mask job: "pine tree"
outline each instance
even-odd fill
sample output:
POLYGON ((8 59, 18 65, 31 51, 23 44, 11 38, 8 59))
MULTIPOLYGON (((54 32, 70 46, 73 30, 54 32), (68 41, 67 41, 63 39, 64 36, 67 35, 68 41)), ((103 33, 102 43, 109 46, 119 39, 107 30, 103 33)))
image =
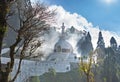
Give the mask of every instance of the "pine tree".
POLYGON ((72 26, 71 25, 70 32, 73 33, 75 32, 75 28, 72 26))
POLYGON ((91 36, 89 32, 88 31, 86 38, 87 41, 91 41, 91 36))
POLYGON ((91 36, 89 32, 88 31, 87 35, 86 35, 79 40, 77 44, 78 50, 78 52, 82 54, 83 55, 88 55, 90 51, 93 51, 93 46, 91 40, 91 36))
POLYGON ((116 57, 117 59, 116 54, 114 51, 111 47, 110 47, 106 49, 106 54, 107 54, 104 60, 103 67, 102 77, 106 79, 106 82, 119 82, 118 80, 117 73, 116 75, 117 71, 118 67, 117 69, 117 64, 116 57))
POLYGON ((100 30, 99 35, 97 44, 97 48, 99 48, 104 49, 105 47, 104 38, 103 40, 102 32, 100 30))
POLYGON ((111 37, 110 42, 111 48, 115 50, 117 49, 117 43, 114 37, 111 37))

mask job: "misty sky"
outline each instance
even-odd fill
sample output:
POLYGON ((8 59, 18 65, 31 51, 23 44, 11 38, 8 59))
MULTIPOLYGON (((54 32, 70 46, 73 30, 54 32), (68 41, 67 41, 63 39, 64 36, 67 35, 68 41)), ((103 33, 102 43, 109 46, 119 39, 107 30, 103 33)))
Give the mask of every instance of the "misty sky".
POLYGON ((50 4, 54 4, 63 6, 63 8, 72 13, 76 12, 77 13, 85 17, 88 21, 93 23, 94 26, 100 26, 101 29, 109 30, 111 31, 120 32, 120 4, 119 6, 120 0, 48 0, 49 5, 50 4))
POLYGON ((120 8, 120 0, 44 0, 42 1, 47 1, 47 3, 49 3, 51 5, 61 5, 63 8, 71 13, 77 13, 83 16, 84 17, 95 26, 99 26, 101 30, 102 29, 112 31, 113 31, 120 34, 120 8))

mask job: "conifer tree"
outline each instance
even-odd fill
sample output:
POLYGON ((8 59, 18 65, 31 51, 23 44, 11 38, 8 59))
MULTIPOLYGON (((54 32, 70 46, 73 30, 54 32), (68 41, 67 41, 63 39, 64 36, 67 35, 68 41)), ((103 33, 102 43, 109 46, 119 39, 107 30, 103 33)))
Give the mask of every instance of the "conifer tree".
POLYGON ((104 38, 103 40, 102 32, 100 30, 99 35, 97 44, 97 48, 99 48, 104 49, 105 47, 104 38))

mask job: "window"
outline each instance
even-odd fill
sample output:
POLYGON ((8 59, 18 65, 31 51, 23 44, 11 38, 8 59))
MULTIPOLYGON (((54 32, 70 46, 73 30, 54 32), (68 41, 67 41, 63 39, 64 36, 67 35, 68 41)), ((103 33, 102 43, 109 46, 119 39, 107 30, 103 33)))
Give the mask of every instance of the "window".
POLYGON ((55 61, 57 59, 53 58, 52 57, 51 61, 55 61))
POLYGON ((62 52, 70 52, 70 50, 68 49, 62 49, 62 52))
POLYGON ((77 59, 76 55, 74 58, 75 59, 77 59))
POLYGON ((69 67, 67 67, 66 70, 69 70, 69 67))
POLYGON ((60 52, 61 52, 61 46, 57 46, 57 50, 55 51, 60 52))

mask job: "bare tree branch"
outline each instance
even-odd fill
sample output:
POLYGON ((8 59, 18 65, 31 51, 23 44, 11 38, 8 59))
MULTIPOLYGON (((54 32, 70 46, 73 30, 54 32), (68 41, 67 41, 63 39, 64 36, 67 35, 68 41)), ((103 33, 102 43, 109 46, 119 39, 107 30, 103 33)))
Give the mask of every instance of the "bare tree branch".
POLYGON ((43 4, 39 3, 35 3, 37 4, 34 7, 30 8, 28 4, 27 6, 26 4, 25 9, 21 9, 17 4, 18 13, 19 17, 18 16, 20 23, 20 28, 16 31, 13 27, 9 25, 12 29, 17 32, 16 42, 10 47, 10 70, 8 71, 12 71, 14 65, 14 61, 15 57, 14 57, 16 53, 15 51, 18 51, 20 49, 20 45, 17 49, 18 50, 14 49, 19 45, 21 41, 23 42, 21 46, 22 46, 20 52, 19 56, 20 58, 18 67, 17 71, 15 75, 11 81, 11 82, 15 81, 15 80, 20 72, 21 64, 21 63, 24 58, 33 57, 39 57, 35 55, 34 56, 34 52, 39 48, 37 47, 40 47, 42 43, 41 41, 38 41, 34 38, 40 37, 40 34, 43 33, 45 32, 43 31, 47 31, 50 26, 49 27, 49 23, 53 21, 54 11, 50 11, 48 7, 47 7, 43 4))

